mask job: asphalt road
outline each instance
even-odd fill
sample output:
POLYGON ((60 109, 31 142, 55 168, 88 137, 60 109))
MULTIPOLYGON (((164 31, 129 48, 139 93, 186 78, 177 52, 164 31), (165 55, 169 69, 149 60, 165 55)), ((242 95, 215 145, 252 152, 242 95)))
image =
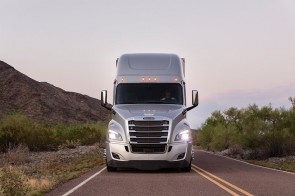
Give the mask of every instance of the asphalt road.
POLYGON ((255 166, 242 162, 219 156, 202 151, 196 151, 195 158, 192 171, 188 173, 181 172, 173 170, 147 171, 127 170, 120 170, 116 172, 107 172, 104 166, 95 169, 81 177, 64 184, 46 195, 61 195, 65 196, 69 195, 73 196, 80 195, 118 195, 122 196, 126 195, 130 196, 147 195, 210 195, 274 195, 295 196, 295 174, 273 170, 255 166))

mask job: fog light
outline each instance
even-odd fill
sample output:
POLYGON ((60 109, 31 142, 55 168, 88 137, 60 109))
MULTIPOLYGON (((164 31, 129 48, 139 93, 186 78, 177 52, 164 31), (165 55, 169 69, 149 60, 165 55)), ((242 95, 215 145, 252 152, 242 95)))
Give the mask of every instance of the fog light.
POLYGON ((177 159, 183 159, 185 157, 185 153, 182 153, 178 155, 177 159))
POLYGON ((112 154, 113 158, 118 159, 120 159, 119 155, 115 153, 112 152, 112 154))

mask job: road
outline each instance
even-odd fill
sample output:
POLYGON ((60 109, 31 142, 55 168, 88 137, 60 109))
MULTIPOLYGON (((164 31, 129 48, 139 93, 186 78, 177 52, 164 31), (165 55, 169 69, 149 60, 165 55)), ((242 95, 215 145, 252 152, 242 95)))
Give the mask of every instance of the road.
POLYGON ((207 152, 197 150, 195 158, 192 171, 188 173, 181 172, 173 170, 149 171, 125 170, 120 170, 116 172, 107 172, 104 166, 95 169, 81 177, 64 184, 46 195, 51 196, 61 195, 65 196, 69 195, 73 196, 80 195, 118 195, 122 196, 126 195, 130 196, 147 195, 211 195, 274 195, 295 196, 295 174, 273 170, 251 165, 246 163, 220 156, 215 155, 207 152))

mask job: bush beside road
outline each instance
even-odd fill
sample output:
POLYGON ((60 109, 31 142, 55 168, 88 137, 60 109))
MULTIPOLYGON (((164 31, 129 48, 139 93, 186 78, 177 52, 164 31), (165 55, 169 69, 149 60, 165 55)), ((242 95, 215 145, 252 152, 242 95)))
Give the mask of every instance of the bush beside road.
POLYGON ((249 162, 260 165, 288 171, 295 172, 295 162, 294 158, 295 152, 295 98, 290 97, 289 100, 291 101, 292 107, 288 109, 282 108, 275 109, 271 107, 271 105, 259 108, 257 105, 251 105, 246 108, 239 109, 237 108, 230 108, 224 112, 218 111, 213 112, 203 125, 194 133, 194 144, 200 148, 218 153, 227 156, 239 159, 243 159, 249 162), (280 160, 275 162, 272 160, 280 160))
POLYGON ((94 168, 103 164, 103 157, 102 150, 99 144, 88 146, 76 146, 73 148, 64 147, 56 151, 31 152, 25 146, 21 145, 13 149, 9 149, 7 153, 2 153, 0 156, 0 195, 42 195, 51 190, 62 183, 79 176, 94 168))
POLYGON ((100 145, 104 142, 106 127, 106 123, 101 122, 93 124, 75 125, 66 125, 50 126, 36 122, 21 114, 12 114, 0 120, 0 195, 42 195, 55 187, 61 183, 77 177, 97 166, 103 164, 103 160, 102 149, 100 145))

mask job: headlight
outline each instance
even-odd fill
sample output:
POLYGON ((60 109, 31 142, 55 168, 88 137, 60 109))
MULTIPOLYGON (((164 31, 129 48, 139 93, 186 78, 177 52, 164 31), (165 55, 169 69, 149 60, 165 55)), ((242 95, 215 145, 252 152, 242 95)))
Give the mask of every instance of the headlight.
POLYGON ((110 130, 108 131, 109 139, 112 140, 122 141, 122 136, 118 133, 112 130, 110 130))
POLYGON ((184 141, 185 142, 190 140, 191 139, 191 135, 190 130, 186 130, 184 131, 183 131, 176 135, 175 140, 176 141, 184 141))

